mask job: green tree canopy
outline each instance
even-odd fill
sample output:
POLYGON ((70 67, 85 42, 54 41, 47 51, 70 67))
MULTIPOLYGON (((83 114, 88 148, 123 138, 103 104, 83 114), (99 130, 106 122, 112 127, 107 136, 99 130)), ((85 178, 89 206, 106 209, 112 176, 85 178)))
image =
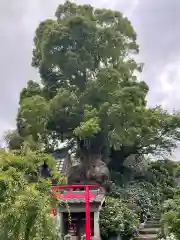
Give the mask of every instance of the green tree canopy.
POLYGON ((31 135, 35 142, 42 141, 47 148, 52 147, 60 141, 73 141, 86 159, 88 154, 101 153, 105 160, 110 156, 109 168, 118 171, 127 156, 132 154, 153 153, 163 153, 171 151, 177 145, 180 135, 179 129, 180 123, 180 114, 175 112, 171 114, 159 107, 148 108, 146 98, 149 89, 145 81, 140 81, 137 76, 142 70, 142 64, 137 63, 133 58, 139 53, 139 48, 136 42, 136 34, 130 22, 121 12, 104 9, 96 9, 89 5, 78 5, 69 1, 59 5, 55 14, 56 19, 49 19, 41 22, 35 33, 32 65, 38 69, 41 77, 41 85, 29 80, 27 87, 23 89, 20 95, 19 108, 17 120, 17 128, 20 136, 25 137, 31 135))

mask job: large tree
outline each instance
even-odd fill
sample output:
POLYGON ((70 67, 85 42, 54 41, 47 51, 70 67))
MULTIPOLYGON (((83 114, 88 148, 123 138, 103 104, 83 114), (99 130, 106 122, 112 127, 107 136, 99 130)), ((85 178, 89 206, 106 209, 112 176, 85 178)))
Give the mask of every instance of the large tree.
POLYGON ((20 105, 17 120, 17 128, 20 136, 24 138, 31 135, 35 142, 43 142, 47 148, 52 148, 61 141, 67 141, 75 143, 82 160, 87 161, 97 154, 101 154, 103 160, 108 162, 109 168, 118 171, 127 157, 132 154, 155 153, 162 153, 170 151, 175 147, 179 140, 180 132, 179 133, 180 119, 179 113, 170 114, 160 107, 148 108, 146 99, 148 88, 147 84, 137 77, 142 70, 142 64, 138 64, 134 59, 140 50, 136 42, 136 34, 130 22, 121 12, 104 9, 96 9, 89 5, 78 5, 68 1, 58 6, 54 19, 49 19, 41 22, 35 33, 32 65, 38 69, 41 77, 41 84, 29 81, 27 87, 23 89, 20 95, 20 105))

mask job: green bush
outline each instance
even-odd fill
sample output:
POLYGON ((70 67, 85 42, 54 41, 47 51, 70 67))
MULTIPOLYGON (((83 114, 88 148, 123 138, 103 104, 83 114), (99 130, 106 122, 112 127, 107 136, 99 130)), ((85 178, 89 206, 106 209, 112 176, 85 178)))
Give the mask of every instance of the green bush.
POLYGON ((45 239, 54 240, 59 239, 57 229, 57 225, 54 218, 51 215, 51 209, 56 207, 58 203, 56 199, 51 197, 52 193, 50 180, 45 180, 39 176, 38 171, 39 166, 45 161, 48 163, 51 170, 52 178, 56 179, 58 174, 59 176, 59 181, 63 180, 57 171, 56 172, 55 162, 52 157, 46 154, 32 152, 27 155, 21 156, 17 156, 9 152, 0 151, 0 223, 0 239, 3 240, 26 240, 24 239, 33 240, 45 239))
POLYGON ((180 195, 178 190, 178 194, 172 199, 166 200, 163 205, 162 207, 163 211, 162 222, 164 233, 166 235, 170 233, 172 233, 178 238, 176 239, 180 239, 180 195))
POLYGON ((162 195, 160 187, 154 185, 146 181, 144 181, 140 182, 140 180, 136 180, 136 181, 131 182, 125 187, 127 188, 118 187, 114 187, 112 192, 111 195, 112 196, 116 198, 119 198, 126 202, 131 209, 134 209, 139 216, 141 212, 145 213, 145 216, 147 212, 148 214, 155 206, 159 206, 161 202, 162 195))
POLYGON ((100 224, 101 234, 103 239, 107 239, 112 236, 116 236, 119 234, 121 235, 122 239, 129 239, 134 236, 136 235, 138 226, 139 224, 139 219, 137 214, 132 210, 128 208, 128 206, 119 199, 110 197, 106 197, 105 205, 102 210, 100 216, 100 224))

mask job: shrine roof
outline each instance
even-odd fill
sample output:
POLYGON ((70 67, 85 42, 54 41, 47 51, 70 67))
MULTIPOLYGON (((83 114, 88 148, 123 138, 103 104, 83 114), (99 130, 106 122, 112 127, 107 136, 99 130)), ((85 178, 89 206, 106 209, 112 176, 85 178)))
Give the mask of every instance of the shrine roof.
MULTIPOLYGON (((70 199, 66 199, 65 201, 70 204, 75 204, 84 203, 86 202, 85 198, 68 198, 70 199)), ((99 194, 94 198, 90 198, 90 203, 98 203, 100 204, 104 199, 105 195, 103 194, 99 194)))
MULTIPOLYGON (((75 190, 71 190, 59 191, 55 191, 55 197, 62 200, 61 201, 61 202, 65 202, 69 204, 74 204, 85 203, 86 201, 86 192, 83 190, 77 189, 75 190)), ((99 188, 97 189, 93 189, 89 191, 89 197, 90 203, 95 203, 100 204, 104 201, 105 197, 105 192, 103 188, 99 188)))

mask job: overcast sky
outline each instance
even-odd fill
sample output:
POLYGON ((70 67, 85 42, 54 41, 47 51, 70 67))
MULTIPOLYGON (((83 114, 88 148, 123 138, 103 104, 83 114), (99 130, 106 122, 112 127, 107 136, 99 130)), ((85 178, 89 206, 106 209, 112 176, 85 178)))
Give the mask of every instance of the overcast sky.
MULTIPOLYGON (((140 45, 140 60, 145 63, 145 68, 142 76, 144 80, 148 82, 150 89, 148 99, 150 105, 162 104, 170 110, 174 109, 180 109, 179 103, 180 97, 178 93, 180 89, 180 6, 180 0, 98 0, 77 0, 76 3, 89 3, 98 7, 107 7, 121 11, 129 17, 138 35, 138 41, 140 45)), ((35 30, 40 21, 53 16, 58 4, 64 2, 60 0, 0 0, 0 52, 1 56, 0 61, 0 134, 1 137, 5 131, 14 127, 18 104, 19 93, 29 79, 38 80, 38 73, 31 67, 32 45, 32 41, 35 30)))

